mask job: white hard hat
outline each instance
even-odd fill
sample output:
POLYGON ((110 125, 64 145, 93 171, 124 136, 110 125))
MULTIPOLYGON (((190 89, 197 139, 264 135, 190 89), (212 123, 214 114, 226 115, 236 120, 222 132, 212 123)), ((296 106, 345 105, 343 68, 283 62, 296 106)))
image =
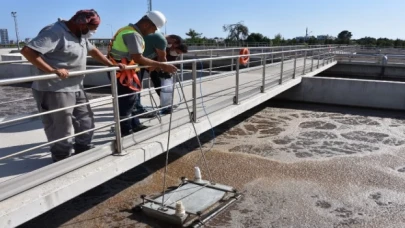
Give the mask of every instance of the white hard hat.
POLYGON ((154 24, 158 29, 162 27, 166 24, 166 17, 159 11, 150 11, 146 13, 146 15, 154 24))

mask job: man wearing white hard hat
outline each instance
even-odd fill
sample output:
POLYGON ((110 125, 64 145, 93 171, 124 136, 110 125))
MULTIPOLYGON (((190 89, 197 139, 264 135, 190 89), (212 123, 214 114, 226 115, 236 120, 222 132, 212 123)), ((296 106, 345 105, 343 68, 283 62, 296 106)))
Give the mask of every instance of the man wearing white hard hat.
MULTIPOLYGON (((130 24, 118 30, 110 44, 108 54, 109 59, 113 62, 119 62, 128 65, 134 65, 136 64, 158 68, 165 72, 172 73, 177 71, 176 67, 172 65, 152 60, 144 57, 143 55, 145 44, 143 37, 154 32, 165 25, 166 21, 166 17, 159 11, 150 11, 135 24, 130 24)), ((138 77, 137 73, 139 69, 135 70, 127 70, 117 72, 117 86, 119 95, 132 94, 132 95, 118 98, 120 117, 120 119, 125 119, 134 116, 133 109, 137 99, 137 95, 132 93, 142 90, 142 84, 138 77)), ((140 123, 139 118, 132 118, 132 119, 121 122, 121 132, 122 136, 126 136, 138 131, 145 129, 146 127, 140 123)))

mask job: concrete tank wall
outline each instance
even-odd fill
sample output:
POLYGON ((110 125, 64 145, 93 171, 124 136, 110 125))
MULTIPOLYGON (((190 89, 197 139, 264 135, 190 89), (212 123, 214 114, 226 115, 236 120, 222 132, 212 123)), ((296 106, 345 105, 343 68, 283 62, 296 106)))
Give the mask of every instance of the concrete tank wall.
POLYGON ((10 54, 12 52, 18 51, 17 48, 0 48, 0 57, 0 61, 7 61, 3 59, 2 58, 1 56, 4 55, 10 54))
POLYGON ((405 110, 405 83, 401 82, 366 80, 353 79, 331 78, 309 77, 303 77, 301 83, 276 97, 278 99, 283 99, 302 102, 310 102, 327 104, 356 106, 360 107, 377 108, 400 110, 405 110))
POLYGON ((354 77, 359 78, 363 77, 368 78, 372 77, 379 78, 383 79, 384 77, 393 78, 400 78, 405 79, 405 64, 390 64, 386 65, 383 72, 383 66, 373 63, 367 63, 351 62, 353 63, 345 62, 339 62, 336 65, 323 72, 322 71, 322 76, 343 77, 354 77))

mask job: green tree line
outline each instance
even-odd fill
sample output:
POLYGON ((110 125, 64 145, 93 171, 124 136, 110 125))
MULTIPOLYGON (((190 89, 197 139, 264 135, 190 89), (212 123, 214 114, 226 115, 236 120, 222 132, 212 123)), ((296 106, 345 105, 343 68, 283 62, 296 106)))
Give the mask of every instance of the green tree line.
POLYGON ((247 44, 252 43, 260 43, 267 44, 272 46, 291 45, 306 44, 310 45, 333 44, 353 44, 372 47, 405 47, 405 40, 396 39, 365 37, 358 39, 352 39, 353 34, 349 30, 344 30, 337 34, 336 38, 328 37, 325 39, 319 39, 314 36, 310 36, 298 38, 286 39, 279 33, 272 38, 267 37, 260 33, 249 33, 249 29, 242 21, 234 24, 228 24, 223 26, 223 31, 228 33, 227 37, 223 39, 217 37, 209 38, 191 28, 185 35, 187 36, 186 42, 190 44, 202 44, 222 42, 229 43, 247 44))

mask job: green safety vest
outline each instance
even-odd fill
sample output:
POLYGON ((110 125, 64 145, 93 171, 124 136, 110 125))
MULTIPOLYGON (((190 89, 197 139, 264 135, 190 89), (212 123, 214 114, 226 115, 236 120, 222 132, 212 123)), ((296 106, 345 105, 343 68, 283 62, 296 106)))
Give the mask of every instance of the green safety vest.
MULTIPOLYGON (((139 33, 131 26, 127 26, 118 30, 111 41, 108 50, 108 57, 114 64, 118 61, 126 65, 133 65, 137 64, 132 60, 127 47, 125 44, 122 36, 125 34, 134 33, 139 33)), ((124 86, 128 87, 132 90, 137 91, 135 92, 142 90, 142 83, 137 76, 136 72, 140 70, 139 68, 135 68, 137 69, 118 71, 116 72, 116 76, 120 83, 124 86)), ((142 39, 142 52, 144 51, 145 45, 143 38, 142 39)))
MULTIPOLYGON (((131 26, 125 26, 117 31, 112 40, 108 51, 108 56, 109 56, 118 61, 122 60, 120 59, 124 57, 125 57, 129 60, 131 60, 129 52, 127 47, 125 44, 122 36, 125 34, 134 33, 138 33, 139 35, 139 32, 135 30, 135 28, 131 26)), ((144 51, 145 47, 145 43, 143 39, 142 40, 142 52, 144 51)))

